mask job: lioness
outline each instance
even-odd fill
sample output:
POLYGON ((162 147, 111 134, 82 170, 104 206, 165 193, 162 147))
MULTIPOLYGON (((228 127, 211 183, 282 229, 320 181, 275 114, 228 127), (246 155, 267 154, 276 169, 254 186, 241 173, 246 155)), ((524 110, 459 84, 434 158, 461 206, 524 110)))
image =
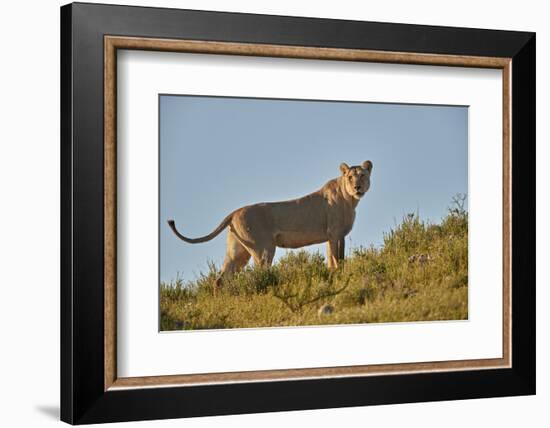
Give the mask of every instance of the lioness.
POLYGON ((184 236, 177 231, 174 220, 168 220, 169 226, 178 237, 184 241, 192 244, 205 242, 211 240, 228 227, 226 254, 220 276, 216 279, 216 287, 220 286, 224 277, 242 269, 252 256, 256 264, 270 266, 274 256, 276 247, 289 248, 296 248, 328 241, 327 250, 327 264, 330 269, 336 269, 340 260, 344 259, 344 238, 351 231, 355 217, 355 209, 359 201, 370 188, 370 178, 373 165, 371 161, 364 161, 362 165, 349 167, 345 162, 340 165, 341 176, 329 181, 319 190, 301 198, 280 202, 260 203, 239 208, 228 215, 214 231, 205 236, 193 239, 184 236))

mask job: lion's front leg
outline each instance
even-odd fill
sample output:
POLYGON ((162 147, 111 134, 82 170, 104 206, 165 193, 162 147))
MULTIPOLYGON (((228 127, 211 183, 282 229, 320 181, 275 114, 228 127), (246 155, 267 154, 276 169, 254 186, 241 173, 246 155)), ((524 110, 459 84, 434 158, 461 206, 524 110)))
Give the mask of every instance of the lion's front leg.
POLYGON ((331 270, 335 269, 337 266, 337 261, 332 250, 332 249, 334 245, 329 241, 327 242, 327 247, 326 260, 328 268, 331 270))
POLYGON ((345 238, 343 237, 338 240, 338 260, 344 260, 345 256, 345 238))
POLYGON ((338 268, 339 261, 344 259, 345 251, 345 241, 343 237, 339 239, 333 239, 328 241, 327 246, 327 264, 329 269, 333 270, 338 268))

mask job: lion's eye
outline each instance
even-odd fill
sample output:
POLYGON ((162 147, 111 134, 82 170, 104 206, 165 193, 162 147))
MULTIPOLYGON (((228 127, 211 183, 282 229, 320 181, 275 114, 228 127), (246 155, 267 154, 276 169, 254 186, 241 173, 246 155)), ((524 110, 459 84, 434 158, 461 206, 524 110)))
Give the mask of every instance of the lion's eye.
POLYGON ((348 176, 349 181, 352 181, 353 177, 352 176, 348 176))

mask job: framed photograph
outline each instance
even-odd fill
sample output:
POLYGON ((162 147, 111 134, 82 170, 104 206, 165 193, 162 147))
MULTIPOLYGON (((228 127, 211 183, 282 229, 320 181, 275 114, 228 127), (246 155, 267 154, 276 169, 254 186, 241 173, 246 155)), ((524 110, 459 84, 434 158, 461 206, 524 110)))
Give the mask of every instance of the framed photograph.
POLYGON ((61 419, 75 424, 535 394, 535 37, 533 33, 75 3, 61 7, 61 190, 62 194, 61 373, 61 419))

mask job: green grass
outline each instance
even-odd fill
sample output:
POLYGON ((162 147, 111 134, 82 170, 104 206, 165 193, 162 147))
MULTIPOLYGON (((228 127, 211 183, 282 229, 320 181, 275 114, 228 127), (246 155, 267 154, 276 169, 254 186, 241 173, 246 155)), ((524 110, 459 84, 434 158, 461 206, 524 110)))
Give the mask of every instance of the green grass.
POLYGON ((289 252, 269 269, 251 266, 224 282, 223 288, 213 297, 212 287, 219 270, 213 264, 197 280, 184 283, 181 279, 161 284, 160 293, 161 317, 161 330, 208 329, 368 323, 468 319, 468 216, 463 207, 464 198, 453 198, 455 205, 438 225, 422 221, 416 214, 408 214, 399 225, 385 235, 381 248, 354 248, 335 272, 328 271, 322 254, 300 251, 289 252))

